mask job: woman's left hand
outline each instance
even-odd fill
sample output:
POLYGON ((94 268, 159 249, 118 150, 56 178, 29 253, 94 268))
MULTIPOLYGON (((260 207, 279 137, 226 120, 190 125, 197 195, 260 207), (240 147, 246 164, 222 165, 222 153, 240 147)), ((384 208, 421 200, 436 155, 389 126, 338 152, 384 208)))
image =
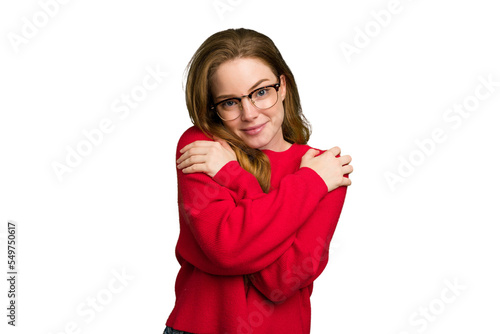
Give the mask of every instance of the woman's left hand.
POLYGON ((182 170, 183 173, 188 173, 203 172, 211 177, 215 176, 220 169, 226 164, 231 161, 236 160, 236 155, 227 142, 214 136, 214 141, 203 141, 205 140, 196 141, 187 145, 180 150, 181 155, 177 161, 177 168, 182 170))

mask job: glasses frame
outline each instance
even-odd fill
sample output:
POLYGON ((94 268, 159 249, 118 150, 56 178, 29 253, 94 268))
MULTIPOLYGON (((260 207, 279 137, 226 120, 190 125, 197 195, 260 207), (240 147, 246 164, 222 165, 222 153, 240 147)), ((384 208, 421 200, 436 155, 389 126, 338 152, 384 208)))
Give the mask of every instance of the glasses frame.
POLYGON ((241 116, 243 108, 241 102, 243 98, 248 97, 251 102, 256 108, 260 110, 264 110, 269 109, 276 105, 276 104, 279 99, 278 95, 276 99, 276 100, 272 106, 265 108, 260 108, 255 105, 255 101, 252 99, 252 95, 256 92, 263 89, 268 88, 274 88, 278 94, 278 92, 281 84, 279 81, 278 83, 261 87, 257 88, 248 94, 240 97, 234 97, 225 99, 214 104, 210 107, 211 111, 215 109, 217 114, 222 120, 227 121, 231 121, 236 119, 241 116), (216 109, 216 107, 220 104, 230 100, 235 100, 233 99, 239 100, 240 112, 238 116, 232 119, 224 119, 219 113, 216 109))

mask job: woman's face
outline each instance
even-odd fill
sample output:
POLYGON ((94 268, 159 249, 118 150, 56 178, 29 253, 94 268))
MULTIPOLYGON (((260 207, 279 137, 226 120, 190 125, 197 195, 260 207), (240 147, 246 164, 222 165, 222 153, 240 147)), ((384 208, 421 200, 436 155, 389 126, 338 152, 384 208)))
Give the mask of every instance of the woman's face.
MULTIPOLYGON (((280 88, 278 92, 278 101, 274 106, 268 109, 259 109, 253 105, 249 98, 243 98, 241 102, 242 108, 240 117, 230 121, 223 121, 224 126, 230 131, 241 139, 250 147, 261 150, 267 149, 279 152, 287 149, 292 145, 284 140, 282 130, 282 126, 284 115, 283 101, 285 97, 286 89, 286 84, 284 76, 282 76, 280 88)), ((258 59, 254 58, 240 58, 234 60, 228 61, 219 66, 214 75, 211 83, 212 95, 214 98, 214 103, 224 100, 230 97, 240 97, 248 94, 257 88, 278 83, 278 79, 268 66, 258 59)))

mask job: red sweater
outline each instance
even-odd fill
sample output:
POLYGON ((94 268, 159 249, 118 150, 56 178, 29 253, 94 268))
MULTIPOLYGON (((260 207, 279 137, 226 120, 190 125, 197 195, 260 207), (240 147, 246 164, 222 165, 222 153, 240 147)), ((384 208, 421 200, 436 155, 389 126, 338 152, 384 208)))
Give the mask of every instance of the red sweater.
MULTIPOLYGON (((176 257, 181 266, 175 282, 176 303, 165 325, 178 330, 199 334, 206 333, 229 334, 238 333, 310 333, 311 312, 310 301, 314 281, 325 268, 328 258, 328 249, 344 203, 346 187, 340 187, 328 193, 325 183, 315 171, 307 167, 299 168, 302 157, 310 147, 306 145, 293 144, 288 150, 281 152, 262 150, 269 158, 271 165, 271 190, 267 193, 263 192, 256 178, 234 161, 228 163, 212 178, 203 173, 185 174, 177 170, 180 233, 176 248, 176 257)), ((193 126, 182 135, 177 145, 176 160, 180 157, 179 149, 196 140, 213 140, 193 126)))

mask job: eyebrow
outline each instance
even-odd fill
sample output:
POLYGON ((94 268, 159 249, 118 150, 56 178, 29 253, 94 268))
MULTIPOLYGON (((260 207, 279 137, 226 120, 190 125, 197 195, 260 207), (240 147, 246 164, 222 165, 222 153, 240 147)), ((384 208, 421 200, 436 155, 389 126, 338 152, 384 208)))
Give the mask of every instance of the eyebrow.
MULTIPOLYGON (((272 81, 269 79, 262 79, 258 81, 247 91, 251 91, 258 87, 260 84, 266 81, 272 81)), ((230 98, 234 97, 234 95, 221 95, 217 97, 216 96, 216 100, 218 100, 230 98)))

